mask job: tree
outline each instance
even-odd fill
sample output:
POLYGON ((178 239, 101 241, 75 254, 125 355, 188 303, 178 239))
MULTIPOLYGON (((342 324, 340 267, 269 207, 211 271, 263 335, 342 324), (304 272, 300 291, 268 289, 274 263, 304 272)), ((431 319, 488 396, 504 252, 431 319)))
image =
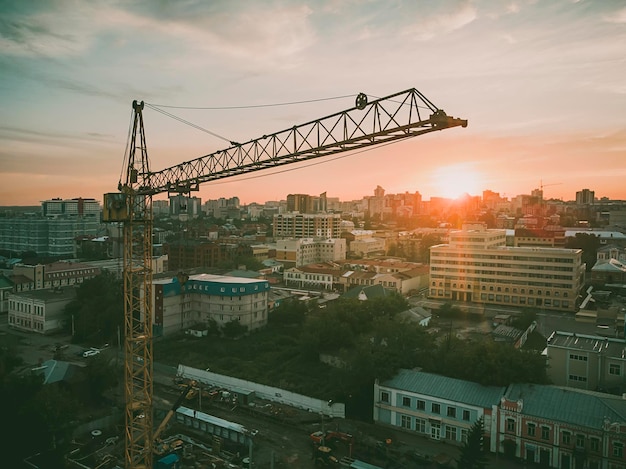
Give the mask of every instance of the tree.
POLYGON ((472 426, 469 432, 468 436, 461 449, 461 454, 458 460, 457 467, 465 469, 485 469, 487 466, 487 460, 484 445, 484 421, 482 416, 472 426))
POLYGON ((430 264, 430 247, 441 243, 441 236, 434 234, 427 234, 422 237, 419 250, 421 258, 425 264, 430 264))
POLYGON ((119 329, 123 324, 123 303, 122 282, 109 272, 105 271, 96 277, 83 282, 79 288, 75 299, 66 306, 65 311, 68 327, 73 327, 74 341, 94 341, 109 342, 116 338, 119 329))
POLYGON ((576 233, 575 237, 568 237, 565 242, 565 248, 578 249, 583 249, 582 259, 586 264, 586 270, 590 271, 595 264, 597 257, 597 250, 600 246, 600 239, 593 234, 583 233, 576 233))

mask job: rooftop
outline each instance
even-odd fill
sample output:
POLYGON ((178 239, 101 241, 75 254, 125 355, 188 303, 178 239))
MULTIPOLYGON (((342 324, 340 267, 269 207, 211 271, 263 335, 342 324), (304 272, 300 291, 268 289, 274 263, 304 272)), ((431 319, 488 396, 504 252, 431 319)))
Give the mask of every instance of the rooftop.
POLYGON ((414 370, 402 369, 391 379, 380 383, 380 385, 398 390, 425 394, 452 402, 457 402, 487 408, 499 403, 505 392, 506 387, 485 386, 472 382, 414 370))
POLYGON ((600 353, 601 352, 611 357, 617 357, 626 358, 626 343, 624 339, 608 338, 604 337, 558 331, 554 331, 548 339, 548 350, 552 347, 565 348, 573 350, 577 350, 600 353))
POLYGON ((513 384, 507 390, 505 397, 512 401, 523 401, 522 414, 592 428, 603 428, 605 418, 612 422, 626 422, 626 399, 613 395, 549 385, 513 384))

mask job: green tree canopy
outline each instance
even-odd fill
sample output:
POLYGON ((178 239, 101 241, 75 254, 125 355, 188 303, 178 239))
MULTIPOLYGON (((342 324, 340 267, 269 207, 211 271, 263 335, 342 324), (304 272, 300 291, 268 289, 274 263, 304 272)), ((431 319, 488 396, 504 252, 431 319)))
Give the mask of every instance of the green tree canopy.
POLYGON ((469 432, 467 440, 463 445, 457 466, 464 469, 486 469, 488 460, 487 462, 484 445, 484 421, 482 417, 473 424, 469 432))
POLYGON ((117 337, 119 327, 123 331, 123 299, 122 282, 109 272, 105 271, 99 275, 82 283, 78 289, 76 298, 66 306, 65 311, 68 327, 74 335, 74 341, 78 342, 97 341, 98 345, 102 342, 110 342, 117 337))

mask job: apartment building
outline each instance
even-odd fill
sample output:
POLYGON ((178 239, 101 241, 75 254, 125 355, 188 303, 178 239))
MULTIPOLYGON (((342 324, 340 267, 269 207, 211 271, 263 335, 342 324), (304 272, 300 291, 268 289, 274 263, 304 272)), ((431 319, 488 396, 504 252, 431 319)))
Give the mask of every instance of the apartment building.
POLYGON ((606 391, 622 393, 626 393, 626 344, 623 339, 610 338, 565 332, 554 331, 548 339, 546 351, 549 366, 548 375, 552 382, 556 385, 595 391, 606 391))
POLYGON ((97 237, 101 226, 99 217, 66 216, 50 217, 31 217, 0 218, 0 249, 16 252, 32 251, 41 256, 46 256, 64 258, 71 258, 76 257, 77 251, 76 239, 80 236, 86 236, 97 237))
POLYGON ((466 441, 469 431, 474 423, 480 418, 484 419, 485 433, 493 443, 487 443, 491 451, 495 451, 497 407, 506 388, 493 386, 483 386, 479 384, 425 372, 410 370, 400 370, 396 376, 383 382, 376 381, 374 387, 374 423, 388 425, 421 434, 433 440, 442 440, 459 445, 466 441))
POLYGON ((430 439, 460 445, 464 442, 473 423, 482 417, 485 424, 485 443, 490 452, 521 459, 530 466, 566 469, 626 469, 626 397, 549 385, 513 384, 506 387, 482 386, 478 384, 414 370, 400 370, 396 376, 383 382, 376 381, 374 387, 374 422, 408 432, 416 432, 430 439))
POLYGON ((47 334, 59 331, 64 325, 66 321, 64 314, 65 306, 76 297, 76 289, 71 287, 51 289, 8 294, 8 326, 26 332, 33 332, 41 334, 47 334))
POLYGON ((247 245, 238 243, 219 242, 186 239, 165 244, 163 248, 164 254, 168 256, 169 269, 175 271, 201 267, 214 267, 223 262, 233 261, 238 257, 249 257, 253 256, 253 251, 251 247, 247 245))
POLYGON ((231 321, 236 321, 251 330, 264 326, 267 322, 269 283, 264 280, 205 274, 191 275, 182 283, 177 277, 153 280, 153 315, 154 333, 158 336, 165 336, 179 332, 192 327, 205 326, 211 319, 221 326, 231 321))
POLYGON ((65 199, 55 198, 41 202, 44 217, 57 217, 61 216, 78 217, 86 216, 99 219, 102 209, 99 202, 92 198, 83 198, 65 199))
POLYGON ((284 238, 313 238, 317 237, 330 238, 339 238, 341 234, 341 218, 340 214, 329 214, 325 213, 313 214, 306 214, 294 212, 279 214, 274 215, 273 220, 273 235, 275 239, 284 238))
POLYGON ((275 259, 284 264, 286 268, 294 267, 298 267, 309 264, 324 262, 334 262, 346 260, 346 240, 341 238, 302 238, 300 239, 287 239, 277 240, 275 244, 276 255, 275 259))
POLYGON ((529 247, 506 247, 506 230, 487 229, 480 226, 473 226, 449 234, 449 243, 431 247, 430 282, 429 296, 435 299, 515 306, 525 306, 572 312, 576 311, 578 294, 584 282, 585 265, 582 261, 582 250, 576 249, 529 247))

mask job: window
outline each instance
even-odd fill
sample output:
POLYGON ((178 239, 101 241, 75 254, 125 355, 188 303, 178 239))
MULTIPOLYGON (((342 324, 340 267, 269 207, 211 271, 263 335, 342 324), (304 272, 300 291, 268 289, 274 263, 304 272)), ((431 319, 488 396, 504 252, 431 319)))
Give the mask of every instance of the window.
POLYGON ((466 443, 468 438, 469 430, 465 428, 461 428, 461 441, 464 443, 466 443))
POLYGON ((600 446, 600 442, 599 438, 592 437, 594 438, 590 438, 590 450, 594 452, 599 452, 600 446))
POLYGON ((426 420, 424 419, 416 418, 415 421, 415 431, 421 433, 426 433, 426 420))
POLYGON ((585 446, 585 436, 581 434, 577 434, 576 437, 576 447, 579 448, 584 448, 585 446))
POLYGON ((514 432, 515 430, 515 420, 510 418, 506 420, 506 431, 509 432, 514 432))
POLYGON ((569 380, 574 381, 586 382, 587 380, 587 378, 583 376, 573 375, 569 375, 569 380))
POLYGON ((441 413, 440 412, 440 404, 434 403, 432 403, 431 409, 432 413, 437 414, 441 413))
POLYGON ((588 357, 586 355, 582 355, 570 353, 569 358, 571 359, 569 360, 587 361, 588 361, 588 357))
POLYGON ((624 445, 622 442, 614 441, 613 444, 613 449, 612 453, 614 457, 622 458, 623 456, 623 449, 624 445))
POLYGON ((562 443, 565 445, 569 445, 571 442, 571 433, 566 431, 563 431, 562 436, 562 443))
POLYGON ((403 397, 402 400, 402 405, 406 407, 410 407, 411 405, 411 401, 410 397, 403 397))
POLYGON ((401 427, 407 429, 411 429, 411 420, 412 420, 410 416, 402 415, 401 418, 401 427))
POLYGON ((389 392, 383 391, 381 393, 381 401, 387 403, 391 402, 390 401, 390 396, 389 392))
POLYGON ((528 423, 527 428, 527 432, 528 436, 535 436, 536 426, 536 424, 532 423, 528 423))
POLYGON ((457 437, 457 428, 453 426, 449 425, 446 425, 445 433, 445 437, 447 440, 456 441, 457 437))
POLYGON ((468 421, 470 420, 470 411, 468 410, 463 410, 463 420, 468 421))
POLYGON ((550 436, 550 428, 545 426, 542 426, 541 429, 541 438, 544 440, 549 440, 550 436))
POLYGON ((449 417, 456 418, 456 408, 452 407, 448 407, 447 410, 447 416, 449 417))
POLYGON ((620 364, 609 363, 609 374, 611 375, 620 376, 621 374, 621 368, 620 364))
POLYGON ((420 410, 425 410, 425 401, 421 400, 417 400, 416 405, 417 403, 417 409, 420 410))

